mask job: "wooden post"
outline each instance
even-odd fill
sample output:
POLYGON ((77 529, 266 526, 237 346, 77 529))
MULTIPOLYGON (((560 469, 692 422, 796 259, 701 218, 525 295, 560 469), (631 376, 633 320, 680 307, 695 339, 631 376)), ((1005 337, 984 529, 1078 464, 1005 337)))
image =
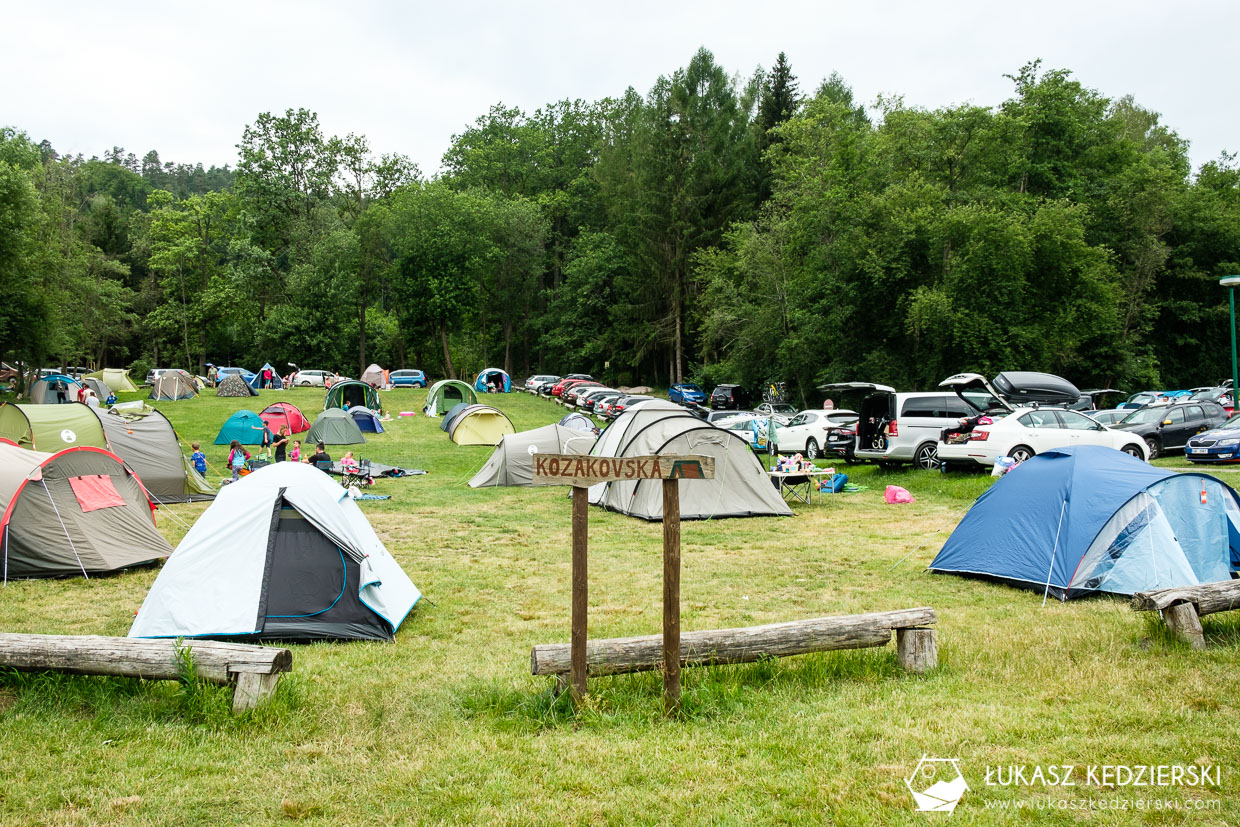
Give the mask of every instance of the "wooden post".
POLYGON ((574 701, 578 701, 587 693, 587 616, 588 594, 587 563, 588 537, 588 488, 575 485, 572 489, 572 592, 571 651, 571 682, 574 701))
POLYGON ((909 671, 920 673, 936 668, 938 664, 934 630, 921 628, 897 628, 897 654, 901 666, 909 671))
POLYGON ((664 479, 663 484, 664 568, 663 579, 663 667, 665 712, 671 714, 679 708, 681 696, 680 635, 680 601, 679 596, 681 555, 680 550, 680 515, 678 489, 679 479, 664 479))
POLYGON ((1203 631, 1196 607, 1191 603, 1178 603, 1162 610, 1164 622, 1177 637, 1186 642, 1194 649, 1205 649, 1205 644, 1203 631))

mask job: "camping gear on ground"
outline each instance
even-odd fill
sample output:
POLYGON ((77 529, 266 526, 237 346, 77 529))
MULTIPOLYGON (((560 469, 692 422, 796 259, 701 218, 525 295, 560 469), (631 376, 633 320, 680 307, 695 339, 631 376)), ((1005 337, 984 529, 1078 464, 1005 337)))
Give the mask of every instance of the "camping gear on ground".
POLYGON ((428 389, 427 400, 422 411, 429 416, 438 416, 457 404, 475 404, 478 400, 474 389, 467 384, 457 380, 439 380, 428 389))
POLYGON ((450 439, 459 445, 497 445, 504 436, 516 432, 511 422, 504 413, 490 406, 478 404, 466 406, 445 418, 444 425, 450 439))
POLYGON ((155 378, 148 398, 158 401, 174 401, 194 398, 198 391, 198 384, 195 378, 183 370, 166 370, 155 378))
POLYGON ((1064 600, 1102 591, 1120 594, 1227 580, 1240 563, 1240 499, 1229 486, 1211 477, 1156 468, 1126 454, 1101 446, 1081 446, 1048 450, 1020 464, 979 497, 929 567, 930 571, 983 576, 998 579, 1064 600))
POLYGON ((121 458, 138 476, 151 498, 158 503, 199 501, 213 499, 215 491, 193 467, 184 453, 171 422, 160 412, 148 406, 143 411, 136 413, 131 410, 118 411, 114 409, 98 416, 112 451, 121 458))
POLYGON ((130 637, 200 637, 251 640, 390 640, 422 595, 382 544, 358 506, 335 481, 310 466, 298 463, 278 463, 261 469, 226 487, 189 531, 158 575, 129 632, 130 637))
POLYGON ((217 397, 258 397, 258 392, 248 384, 239 373, 230 373, 224 379, 219 381, 216 391, 217 397))
POLYGON ((263 444, 264 433, 270 433, 265 422, 258 413, 248 410, 240 410, 235 412, 227 419, 214 440, 215 445, 229 445, 233 439, 244 445, 259 445, 263 444))
POLYGON ((482 392, 500 392, 507 393, 511 391, 511 380, 509 376, 504 370, 496 368, 486 368, 477 375, 473 386, 474 390, 482 392))
POLYGON ((382 387, 384 383, 384 370, 377 364, 371 363, 360 376, 360 381, 375 387, 382 387))
POLYGON ((567 428, 597 436, 599 429, 591 419, 581 412, 572 412, 567 414, 559 421, 559 425, 567 428))
POLYGON ((296 406, 287 402, 277 402, 265 408, 258 414, 273 434, 278 434, 281 427, 288 427, 290 434, 302 433, 308 430, 311 424, 296 406))
POLYGON ((37 405, 8 403, 0 405, 0 436, 24 448, 49 452, 54 452, 73 447, 89 446, 106 449, 108 445, 99 417, 87 406, 82 404, 62 405, 37 405))
POLYGON ((270 371, 271 380, 270 385, 270 389, 286 389, 279 372, 268 362, 263 365, 251 378, 248 383, 250 387, 256 390, 266 387, 264 383, 263 375, 265 371, 270 371))
POLYGON ((595 441, 595 436, 556 424, 527 431, 505 435, 487 462, 468 483, 471 488, 490 486, 528 486, 532 484, 534 459, 537 454, 588 454, 595 441))
MULTIPOLYGON (((83 378, 99 380, 110 390, 115 393, 126 392, 135 392, 139 390, 137 386, 129 376, 128 371, 123 369, 104 369, 89 373, 83 378)), ((100 397, 106 399, 106 393, 100 397)))
POLYGON ((346 404, 350 407, 365 407, 376 411, 381 407, 377 392, 374 388, 363 382, 355 380, 348 380, 333 384, 326 394, 325 398, 324 409, 343 408, 346 404))
POLYGON ((62 374, 54 374, 37 379, 30 387, 29 396, 32 404, 65 404, 78 402, 78 392, 83 386, 80 382, 72 377, 62 374))
MULTIPOLYGON (((368 460, 371 477, 381 477, 391 479, 403 478, 403 477, 428 474, 426 470, 392 466, 374 462, 368 460)), ((339 462, 330 463, 323 469, 329 473, 338 476, 343 476, 345 471, 339 462)))
MULTIPOLYGON (((716 477, 684 486, 680 490, 681 520, 754 516, 791 516, 792 510, 769 481, 765 470, 745 441, 692 415, 682 406, 662 400, 649 400, 625 411, 603 431, 591 452, 591 456, 624 457, 669 454, 701 455, 714 457, 716 477)), ((662 487, 659 479, 602 483, 589 488, 589 501, 604 508, 651 521, 662 521, 662 487)))
POLYGON ((1000 477, 1004 475, 1014 468, 1017 464, 1015 460, 1008 456, 1002 456, 997 458, 991 472, 991 477, 1000 477))
POLYGON ((54 453, 33 451, 0 442, 0 558, 3 579, 18 577, 49 577, 81 574, 86 576, 150 563, 168 556, 173 549, 154 527, 153 507, 135 473, 114 454, 96 447, 74 447, 54 453))
POLYGON ((884 497, 887 504, 911 504, 916 500, 907 489, 893 485, 888 485, 885 490, 884 497))
POLYGON ((340 445, 363 444, 366 440, 352 417, 340 408, 329 408, 319 413, 306 436, 305 442, 311 445, 320 441, 327 445, 340 445))
POLYGON ((365 433, 371 433, 380 434, 384 433, 384 429, 378 416, 374 411, 365 407, 360 406, 349 408, 348 413, 354 420, 360 430, 365 433))

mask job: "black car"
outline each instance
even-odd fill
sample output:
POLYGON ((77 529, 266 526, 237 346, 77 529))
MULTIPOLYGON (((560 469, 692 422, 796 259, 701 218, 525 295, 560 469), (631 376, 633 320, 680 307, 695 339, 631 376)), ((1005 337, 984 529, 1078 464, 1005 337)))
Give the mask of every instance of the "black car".
POLYGON ((722 384, 715 387, 711 394, 709 407, 713 410, 734 409, 740 409, 748 407, 749 401, 749 394, 742 386, 733 384, 722 384))
POLYGON ((854 423, 844 426, 828 428, 826 432, 826 444, 823 451, 826 456, 842 459, 848 464, 855 464, 857 461, 854 453, 856 442, 857 425, 854 423))
POLYGON ((1228 419, 1225 409, 1216 403, 1204 400, 1169 404, 1159 404, 1147 405, 1134 411, 1127 417, 1111 428, 1131 432, 1145 440, 1149 460, 1165 452, 1184 448, 1192 437, 1199 433, 1216 428, 1228 419))

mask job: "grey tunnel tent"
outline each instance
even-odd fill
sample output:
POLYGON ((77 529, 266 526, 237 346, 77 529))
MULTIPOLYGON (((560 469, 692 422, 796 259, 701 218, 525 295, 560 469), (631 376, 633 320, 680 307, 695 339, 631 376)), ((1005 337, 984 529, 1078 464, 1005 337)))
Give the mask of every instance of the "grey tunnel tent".
MULTIPOLYGON (((730 432, 704 422, 678 406, 653 400, 626 411, 602 433, 591 452, 593 456, 620 457, 671 454, 693 454, 714 457, 716 477, 680 487, 681 519, 716 519, 728 517, 789 516, 793 512, 769 480, 766 472, 746 442, 730 432)), ((662 521, 662 488, 658 479, 605 483, 590 487, 589 501, 610 510, 651 521, 662 521)))
POLYGON ((366 440, 354 419, 346 412, 338 408, 330 408, 319 413, 306 435, 305 442, 311 446, 318 442, 322 442, 326 445, 345 445, 364 444, 366 440))
POLYGON ((433 416, 439 416, 458 404, 477 404, 477 396, 473 388, 463 382, 456 380, 440 380, 432 385, 427 392, 427 400, 423 408, 424 415, 433 416))
POLYGON ((151 497, 158 503, 199 501, 212 499, 216 492, 192 466, 184 453, 174 429, 168 419, 160 412, 147 406, 137 411, 115 409, 98 415, 111 449, 138 475, 151 497))
POLYGON ((302 463, 280 463, 262 468, 225 489, 185 536, 153 584, 129 632, 129 637, 202 637, 247 640, 390 640, 422 595, 383 545, 357 504, 329 477, 302 463))
POLYGON ((471 488, 490 486, 527 486, 532 484, 534 458, 538 453, 587 454, 594 443, 596 437, 556 424, 552 424, 537 429, 505 435, 485 465, 468 483, 471 488))
POLYGON ((72 448, 52 454, 28 450, 0 441, 0 561, 4 579, 14 578, 92 575, 150 563, 168 556, 172 548, 156 529, 150 501, 134 473, 119 458, 105 450, 91 447, 72 448))

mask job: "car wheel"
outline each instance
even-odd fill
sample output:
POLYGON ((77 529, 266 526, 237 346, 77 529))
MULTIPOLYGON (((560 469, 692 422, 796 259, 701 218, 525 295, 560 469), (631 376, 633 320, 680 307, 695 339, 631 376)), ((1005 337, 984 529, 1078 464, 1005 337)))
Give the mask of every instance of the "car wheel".
POLYGON ((1035 452, 1030 447, 1023 445, 1017 445, 1010 450, 1008 455, 1017 463, 1023 462, 1034 456, 1035 452))
POLYGON ((914 460, 918 467, 927 470, 933 470, 939 466, 937 455, 937 446, 931 443, 927 443, 918 448, 914 460))
POLYGON ((815 460, 821 456, 818 445, 815 439, 809 438, 806 443, 805 450, 805 457, 811 460, 815 460))
POLYGON ((308 381, 297 382, 298 387, 310 387, 311 383, 308 381))
POLYGON ((1135 444, 1129 444, 1120 449, 1125 453, 1138 459, 1144 459, 1144 455, 1140 447, 1135 444))
POLYGON ((1148 437, 1145 439, 1145 443, 1147 450, 1147 459, 1152 462, 1160 454, 1160 446, 1158 440, 1153 437, 1148 437))

